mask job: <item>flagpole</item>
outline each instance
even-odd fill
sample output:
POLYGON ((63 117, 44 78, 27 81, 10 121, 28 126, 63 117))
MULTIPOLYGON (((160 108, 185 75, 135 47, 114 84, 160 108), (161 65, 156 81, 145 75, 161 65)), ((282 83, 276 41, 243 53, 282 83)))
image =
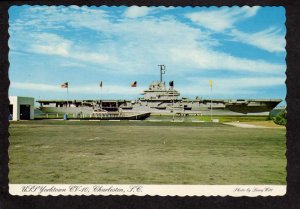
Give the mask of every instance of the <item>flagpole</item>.
POLYGON ((170 81, 169 84, 170 88, 168 89, 170 90, 171 87, 172 89, 171 88, 173 96, 172 99, 172 117, 174 122, 175 118, 175 113, 174 109, 175 97, 174 85, 174 81, 170 81))
POLYGON ((67 87, 67 108, 68 106, 68 102, 69 96, 68 85, 67 87))
POLYGON ((102 81, 100 81, 99 88, 99 106, 102 110, 101 97, 102 93, 101 95, 102 92, 102 85, 103 85, 102 81))
POLYGON ((174 106, 174 102, 175 98, 174 93, 174 84, 172 88, 173 88, 173 106, 172 104, 173 108, 173 122, 175 118, 174 106))
POLYGON ((211 105, 211 112, 210 110, 211 115, 210 113, 211 117, 211 123, 212 121, 212 81, 210 81, 210 87, 211 91, 210 92, 211 103, 210 107, 211 105))
POLYGON ((99 95, 99 101, 101 97, 101 92, 102 88, 101 83, 100 81, 99 95))

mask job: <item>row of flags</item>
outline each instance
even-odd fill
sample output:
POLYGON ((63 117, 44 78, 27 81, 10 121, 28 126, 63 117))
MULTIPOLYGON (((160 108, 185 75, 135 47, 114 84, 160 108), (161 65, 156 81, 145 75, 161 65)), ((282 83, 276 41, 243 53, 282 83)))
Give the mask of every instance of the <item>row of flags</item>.
MULTIPOLYGON (((61 88, 68 88, 69 87, 69 83, 68 82, 64 82, 66 83, 61 84, 61 88)), ((137 87, 137 81, 133 81, 135 82, 131 83, 131 87, 137 87)), ((103 83, 104 82, 100 81, 100 85, 99 85, 101 89, 103 87, 103 83)))
MULTIPOLYGON (((61 83, 61 88, 68 88, 69 84, 70 83, 66 82, 62 84, 61 83)), ((129 86, 133 87, 137 87, 137 81, 135 81, 129 86)), ((169 85, 173 87, 174 85, 174 81, 170 81, 169 84, 169 85)), ((100 81, 100 85, 99 85, 101 89, 103 87, 103 83, 104 82, 100 81)))
MULTIPOLYGON (((61 88, 68 88, 69 84, 70 83, 66 82, 62 84, 61 83, 61 88)), ((131 87, 137 87, 137 81, 133 81, 135 82, 131 83, 131 87)), ((209 84, 211 89, 212 89, 213 81, 211 80, 209 80, 209 84)), ((170 81, 169 84, 169 86, 173 87, 174 85, 174 81, 170 81)), ((103 87, 103 83, 104 82, 100 81, 100 85, 99 85, 101 89, 103 87)))

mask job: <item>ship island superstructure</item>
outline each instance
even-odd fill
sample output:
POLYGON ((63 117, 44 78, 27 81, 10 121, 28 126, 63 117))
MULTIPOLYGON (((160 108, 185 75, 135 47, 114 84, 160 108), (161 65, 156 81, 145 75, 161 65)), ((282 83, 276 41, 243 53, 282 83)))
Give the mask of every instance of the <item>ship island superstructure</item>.
POLYGON ((283 100, 279 99, 203 99, 197 96, 195 99, 191 99, 180 97, 180 93, 174 88, 173 81, 167 86, 162 76, 165 72, 165 65, 160 65, 160 80, 152 82, 149 86, 149 88, 142 93, 142 97, 135 100, 124 100, 120 99, 112 100, 106 100, 102 99, 96 100, 39 100, 36 102, 40 103, 40 110, 45 113, 56 113, 79 114, 93 114, 110 112, 134 113, 139 114, 144 113, 159 114, 163 114, 206 115, 210 115, 212 111, 214 115, 242 115, 246 114, 251 115, 263 114, 267 115, 273 109, 283 100))

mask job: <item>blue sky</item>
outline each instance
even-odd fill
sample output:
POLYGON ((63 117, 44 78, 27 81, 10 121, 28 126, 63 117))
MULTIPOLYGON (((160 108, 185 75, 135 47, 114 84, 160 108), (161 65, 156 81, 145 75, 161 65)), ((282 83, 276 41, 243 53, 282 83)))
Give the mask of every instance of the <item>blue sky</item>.
POLYGON ((166 73, 163 78, 167 82, 174 80, 175 89, 181 92, 181 96, 193 98, 197 96, 208 98, 210 93, 209 80, 213 80, 213 97, 226 99, 235 98, 285 98, 286 92, 285 83, 286 57, 285 44, 285 11, 283 7, 184 7, 112 7, 14 6, 9 9, 10 36, 9 43, 10 51, 9 55, 10 65, 9 73, 11 82, 10 95, 30 96, 40 99, 93 99, 103 98, 112 99, 136 99, 147 88, 152 81, 159 80, 159 69, 158 64, 166 64, 166 73), (59 85, 65 82, 69 82, 69 95, 59 85), (130 82, 137 81, 138 88, 130 88, 130 82), (99 81, 103 81, 103 89, 99 87, 99 81))

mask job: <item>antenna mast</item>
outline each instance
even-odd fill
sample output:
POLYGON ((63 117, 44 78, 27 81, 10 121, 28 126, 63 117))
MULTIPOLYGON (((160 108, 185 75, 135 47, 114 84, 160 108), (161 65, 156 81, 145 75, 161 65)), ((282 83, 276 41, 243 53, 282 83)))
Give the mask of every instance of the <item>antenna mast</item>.
POLYGON ((165 70, 166 68, 164 64, 157 65, 160 67, 160 82, 162 82, 162 75, 165 74, 165 70))

